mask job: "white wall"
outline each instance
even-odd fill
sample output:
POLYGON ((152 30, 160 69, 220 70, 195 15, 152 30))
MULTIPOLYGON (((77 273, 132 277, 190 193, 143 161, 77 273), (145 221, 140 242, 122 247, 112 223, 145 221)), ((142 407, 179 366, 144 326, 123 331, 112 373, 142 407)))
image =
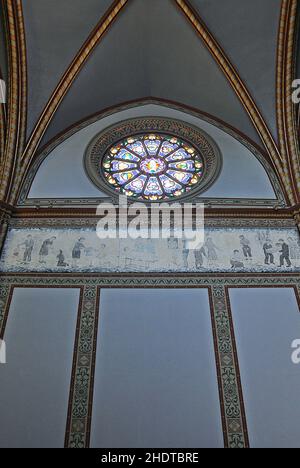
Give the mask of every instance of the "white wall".
POLYGON ((121 447, 126 448, 145 447, 223 447, 223 442, 215 360, 208 295, 208 290, 113 290, 101 290, 100 313, 91 442, 93 447, 121 447))
POLYGON ((155 105, 146 105, 114 114, 91 125, 76 133, 50 153, 41 166, 36 176, 29 194, 29 198, 79 198, 100 197, 104 195, 94 186, 85 173, 83 166, 83 158, 86 148, 94 136, 108 127, 120 121, 136 117, 151 116, 171 117, 194 125, 205 131, 217 142, 223 155, 223 169, 219 178, 212 188, 203 194, 204 197, 219 198, 258 198, 275 199, 274 190, 263 167, 253 154, 243 145, 223 131, 212 125, 191 115, 161 106, 155 105))
POLYGON ((7 364, 0 366, 0 448, 59 448, 64 446, 73 354, 79 299, 79 290, 71 289, 15 289, 10 310, 5 336, 7 351, 7 364))
POLYGON ((257 448, 300 448, 299 422, 300 418, 299 390, 300 386, 300 365, 293 364, 291 358, 292 353, 291 344, 295 339, 300 339, 300 315, 294 289, 231 289, 230 293, 238 351, 251 447, 257 448))

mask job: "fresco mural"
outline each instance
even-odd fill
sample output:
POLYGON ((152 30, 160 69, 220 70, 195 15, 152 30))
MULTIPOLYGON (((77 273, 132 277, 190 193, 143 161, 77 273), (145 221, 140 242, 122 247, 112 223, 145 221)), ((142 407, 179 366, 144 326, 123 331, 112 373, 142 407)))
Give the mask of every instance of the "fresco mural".
POLYGON ((261 272, 300 271, 300 239, 297 229, 228 229, 212 228, 206 231, 204 244, 198 250, 190 249, 188 243, 180 239, 111 239, 101 240, 97 237, 95 229, 58 229, 37 228, 33 229, 10 229, 0 263, 0 272, 100 272, 105 273, 128 272, 234 272, 261 272))

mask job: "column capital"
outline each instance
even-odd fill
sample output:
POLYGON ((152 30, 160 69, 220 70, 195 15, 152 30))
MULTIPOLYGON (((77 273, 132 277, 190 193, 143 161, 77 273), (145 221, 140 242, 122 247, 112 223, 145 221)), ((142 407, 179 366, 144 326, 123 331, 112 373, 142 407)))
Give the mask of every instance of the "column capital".
POLYGON ((300 207, 298 206, 297 206, 293 213, 294 218, 297 225, 300 231, 300 207))
POLYGON ((5 240, 9 225, 9 223, 13 213, 13 207, 5 203, 0 201, 0 254, 5 241, 5 240))
POLYGON ((10 218, 12 215, 14 208, 14 207, 2 201, 0 201, 0 219, 2 219, 2 217, 8 216, 10 218))

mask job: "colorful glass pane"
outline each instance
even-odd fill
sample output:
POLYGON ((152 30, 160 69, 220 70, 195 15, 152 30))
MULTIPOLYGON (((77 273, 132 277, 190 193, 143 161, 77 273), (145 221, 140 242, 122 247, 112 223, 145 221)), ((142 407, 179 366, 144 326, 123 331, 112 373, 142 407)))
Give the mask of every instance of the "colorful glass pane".
POLYGON ((137 171, 129 171, 131 172, 121 173, 117 173, 113 175, 114 178, 122 185, 123 185, 131 180, 140 173, 137 171))
POLYGON ((129 152, 129 151, 125 149, 121 149, 117 154, 117 158, 120 159, 122 159, 130 161, 134 161, 139 162, 139 157, 129 152))
POLYGON ((116 160, 111 163, 111 170, 114 171, 123 171, 131 169, 137 168, 137 165, 133 163, 129 163, 121 161, 116 161, 116 160))
POLYGON ((197 150, 179 138, 167 135, 151 133, 130 137, 111 147, 101 163, 104 177, 114 190, 130 197, 152 201, 165 200, 181 196, 189 192, 201 179, 204 169, 204 161, 197 150))
POLYGON ((187 159, 189 159, 192 157, 183 149, 178 149, 174 154, 170 155, 167 159, 167 161, 179 161, 187 159))
POLYGON ((171 179, 165 175, 162 175, 160 178, 164 189, 166 193, 176 192, 174 191, 179 190, 182 188, 176 181, 175 181, 171 179))
POLYGON ((163 191, 160 184, 159 183, 157 178, 155 177, 151 177, 148 182, 144 193, 146 194, 144 195, 163 195, 163 191))
POLYGON ((125 186, 126 190, 130 190, 137 193, 141 193, 143 190, 145 185, 146 179, 147 181, 147 176, 143 175, 140 175, 140 176, 125 186))
POLYGON ((148 139, 150 140, 145 140, 145 143, 144 141, 147 150, 150 155, 155 156, 157 153, 161 144, 161 141, 159 140, 152 140, 148 139))
POLYGON ((128 149, 133 151, 139 155, 140 156, 146 156, 147 154, 145 149, 142 143, 143 142, 138 141, 132 144, 128 145, 128 149))
POLYGON ((174 178, 178 181, 183 184, 186 184, 192 179, 193 175, 193 174, 184 172, 174 171, 172 170, 168 170, 167 173, 169 175, 173 178, 174 178))
POLYGON ((168 141, 165 141, 162 145, 159 155, 163 157, 165 157, 169 155, 171 153, 177 150, 179 146, 177 145, 179 144, 173 144, 168 141))
POLYGON ((148 174, 156 174, 160 173, 164 171, 166 167, 166 165, 163 160, 156 158, 149 158, 142 161, 140 166, 143 171, 148 174))
POLYGON ((194 161, 187 161, 189 160, 175 163, 170 163, 169 166, 171 168, 184 171, 190 171, 194 172, 195 170, 195 165, 194 161))

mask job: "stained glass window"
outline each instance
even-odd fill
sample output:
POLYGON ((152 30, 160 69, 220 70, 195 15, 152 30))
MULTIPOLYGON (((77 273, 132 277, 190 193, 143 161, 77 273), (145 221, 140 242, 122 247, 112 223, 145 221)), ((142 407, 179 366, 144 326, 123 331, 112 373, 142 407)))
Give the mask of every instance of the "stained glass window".
POLYGON ((101 169, 109 185, 116 191, 129 197, 151 201, 167 200, 187 194, 199 183, 203 175, 204 163, 201 155, 193 146, 180 138, 168 135, 164 135, 155 133, 129 137, 110 148, 102 161, 101 169))

